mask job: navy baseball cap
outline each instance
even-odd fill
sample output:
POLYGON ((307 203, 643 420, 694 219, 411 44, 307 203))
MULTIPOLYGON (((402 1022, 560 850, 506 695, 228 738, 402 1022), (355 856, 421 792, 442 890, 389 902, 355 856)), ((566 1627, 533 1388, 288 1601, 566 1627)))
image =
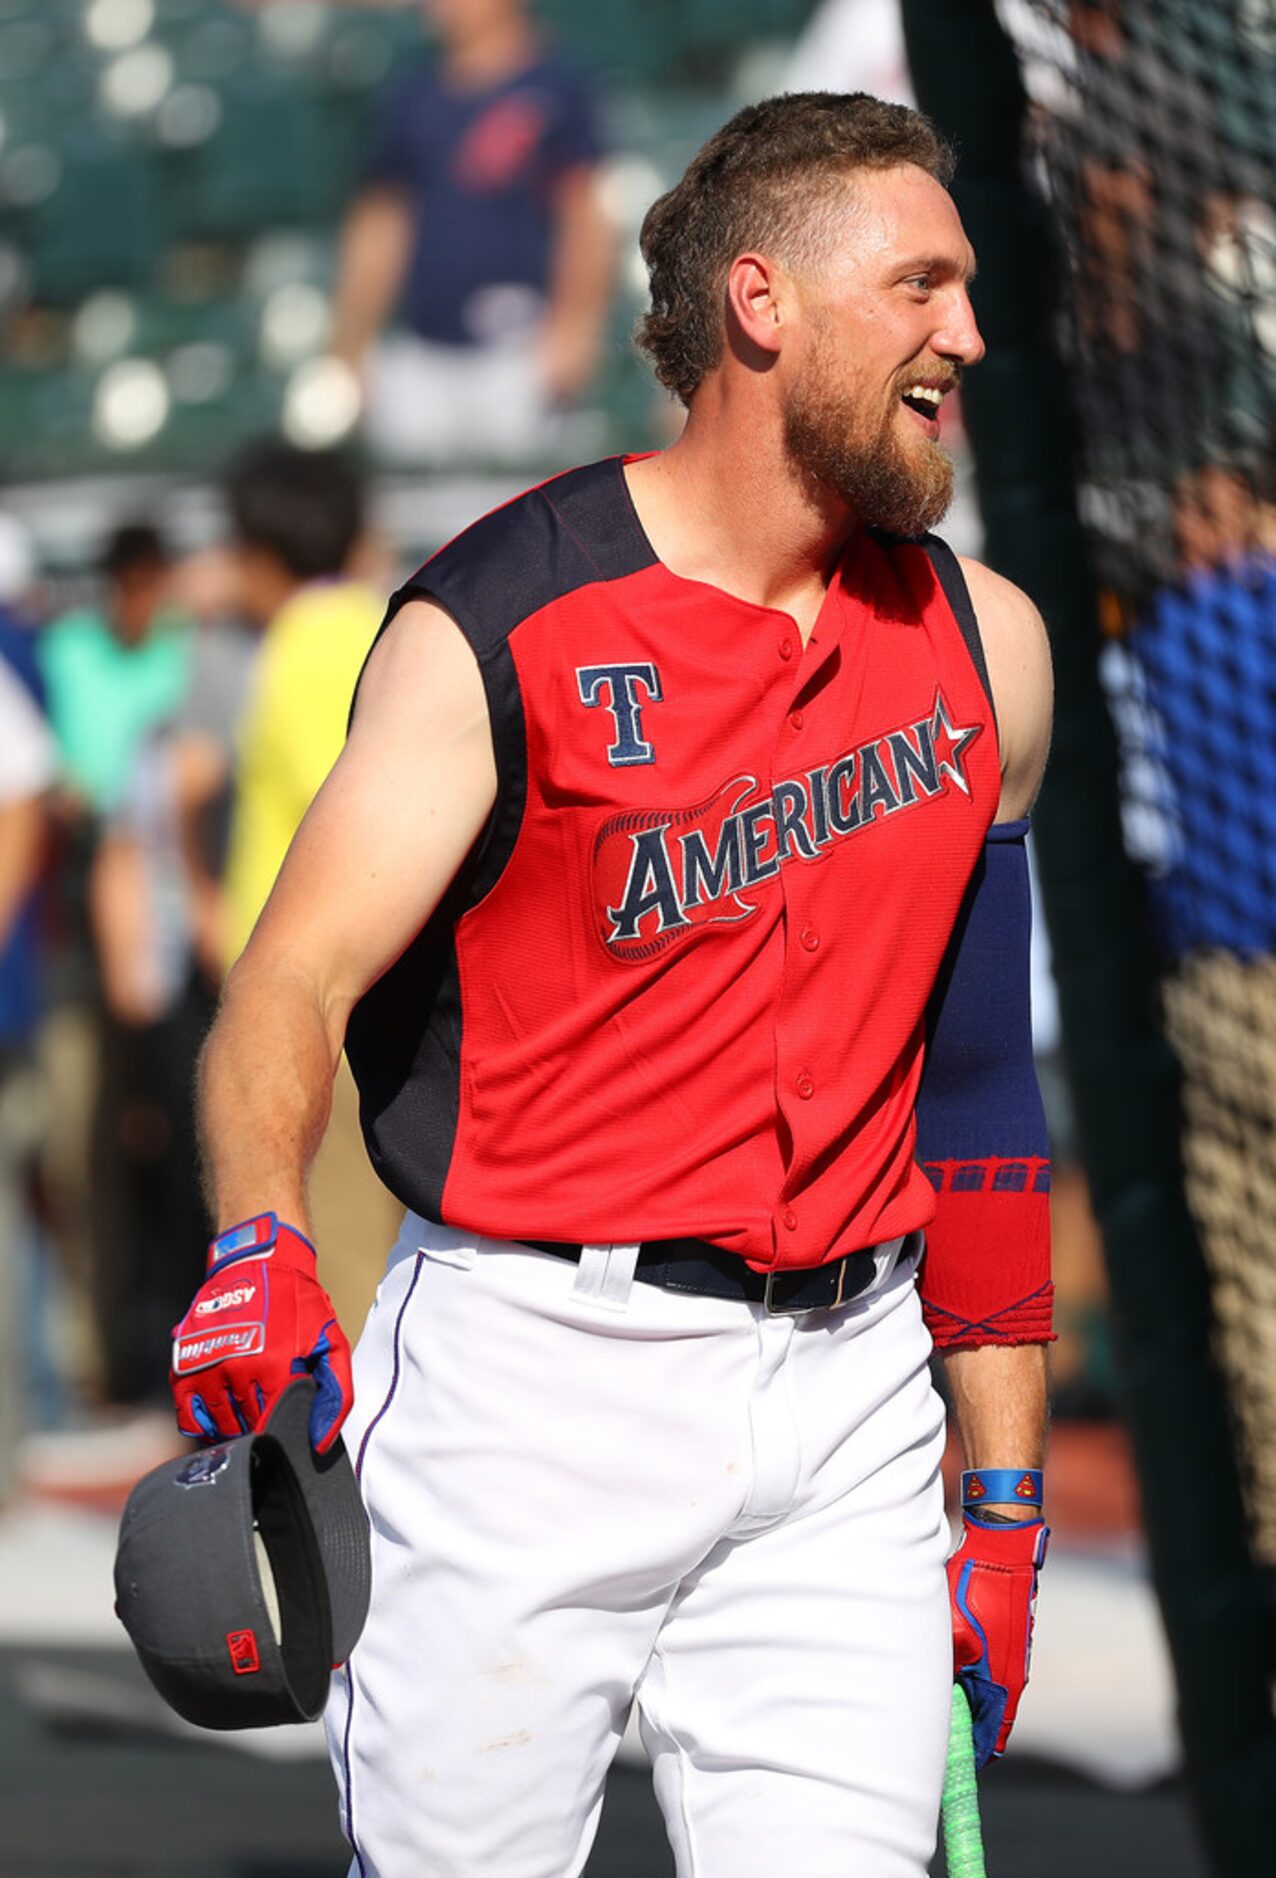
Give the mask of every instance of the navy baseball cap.
POLYGON ((115 1564, 116 1607, 152 1684, 178 1714, 206 1728, 233 1729, 315 1720, 325 1705, 331 1668, 347 1660, 367 1616, 371 1573, 368 1525, 354 1472, 340 1439, 326 1455, 316 1456, 308 1436, 314 1381, 303 1376, 280 1397, 262 1430, 164 1463, 137 1482, 124 1509, 115 1564))

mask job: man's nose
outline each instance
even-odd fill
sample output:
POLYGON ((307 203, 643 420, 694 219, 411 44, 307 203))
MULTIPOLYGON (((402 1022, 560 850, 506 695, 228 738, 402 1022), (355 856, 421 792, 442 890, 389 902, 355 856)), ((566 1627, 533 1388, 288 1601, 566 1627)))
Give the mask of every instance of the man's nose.
POLYGON ((977 365, 985 355, 986 347, 978 326, 968 294, 963 290, 953 296, 942 330, 936 334, 932 343, 936 352, 943 356, 955 359, 965 366, 977 365))

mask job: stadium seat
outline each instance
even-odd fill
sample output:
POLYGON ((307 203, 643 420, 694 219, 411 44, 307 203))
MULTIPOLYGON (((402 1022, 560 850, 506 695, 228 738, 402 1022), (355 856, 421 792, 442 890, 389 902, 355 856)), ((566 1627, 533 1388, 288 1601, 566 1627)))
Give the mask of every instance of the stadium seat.
POLYGON ((278 71, 248 67, 231 75, 219 89, 221 116, 211 135, 190 149, 173 151, 167 161, 174 226, 185 237, 242 241, 272 225, 308 224, 331 217, 345 181, 334 173, 333 154, 314 98, 278 71))
POLYGON ((36 298, 52 305, 68 305, 99 287, 142 284, 153 275, 162 242, 161 205, 153 168, 127 139, 100 125, 89 123, 73 126, 59 141, 51 189, 27 209, 5 218, 6 232, 13 232, 28 247, 33 264, 36 298))

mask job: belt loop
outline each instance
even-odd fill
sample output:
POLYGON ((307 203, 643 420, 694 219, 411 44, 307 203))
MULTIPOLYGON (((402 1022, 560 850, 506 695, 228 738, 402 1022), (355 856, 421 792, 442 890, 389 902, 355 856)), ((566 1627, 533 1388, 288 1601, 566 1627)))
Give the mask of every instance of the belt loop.
POLYGON ((582 1245, 572 1295, 605 1308, 622 1311, 626 1308, 631 1293, 640 1246, 635 1244, 582 1245))

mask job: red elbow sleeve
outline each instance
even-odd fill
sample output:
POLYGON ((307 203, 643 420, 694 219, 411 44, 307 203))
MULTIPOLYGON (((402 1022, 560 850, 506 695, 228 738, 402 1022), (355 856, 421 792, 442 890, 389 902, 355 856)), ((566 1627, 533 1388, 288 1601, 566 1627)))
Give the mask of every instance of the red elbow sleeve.
POLYGON ((935 1346, 944 1349, 993 1344, 1043 1343, 1053 1340, 1052 1316, 1053 1290, 1050 1275, 1049 1161, 1041 1157, 1018 1161, 1000 1160, 925 1163, 925 1170, 937 1190, 937 1214, 928 1229, 919 1282, 924 1316, 935 1346))

